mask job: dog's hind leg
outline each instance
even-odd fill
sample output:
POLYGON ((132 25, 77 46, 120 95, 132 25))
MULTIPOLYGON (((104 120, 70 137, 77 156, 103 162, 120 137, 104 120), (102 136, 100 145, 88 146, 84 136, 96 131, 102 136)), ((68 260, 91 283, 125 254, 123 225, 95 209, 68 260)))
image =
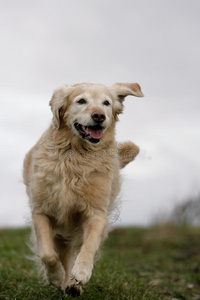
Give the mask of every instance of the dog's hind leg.
POLYGON ((62 264, 65 271, 65 277, 62 289, 65 293, 74 297, 79 295, 82 294, 82 286, 78 285, 76 281, 72 279, 71 275, 71 271, 75 258, 75 248, 74 250, 72 241, 65 239, 62 235, 58 234, 57 233, 54 237, 54 242, 55 248, 58 254, 62 264), (67 287, 71 286, 70 287, 70 288, 67 287))
POLYGON ((41 214, 37 214, 33 212, 32 215, 33 223, 36 236, 39 255, 42 262, 44 266, 45 274, 47 278, 48 282, 56 287, 61 289, 63 284, 64 278, 65 273, 62 265, 58 255, 54 249, 53 237, 52 232, 52 228, 50 220, 47 216, 41 214))

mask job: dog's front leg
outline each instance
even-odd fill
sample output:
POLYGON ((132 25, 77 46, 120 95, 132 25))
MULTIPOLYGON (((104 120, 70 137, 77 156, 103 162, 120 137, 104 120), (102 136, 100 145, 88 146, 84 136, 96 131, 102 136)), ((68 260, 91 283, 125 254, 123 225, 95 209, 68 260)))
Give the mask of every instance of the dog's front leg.
POLYGON ((32 215, 33 223, 36 236, 38 249, 39 253, 39 256, 44 266, 47 279, 51 284, 58 288, 61 288, 64 280, 65 273, 57 253, 55 252, 54 247, 52 233, 52 228, 50 220, 46 215, 41 214, 37 214, 33 212, 32 215))
POLYGON ((84 284, 90 279, 92 272, 94 262, 95 254, 96 254, 101 243, 106 234, 107 230, 107 218, 106 214, 97 214, 99 215, 94 215, 85 222, 83 226, 84 237, 83 244, 81 248, 80 252, 77 257, 73 268, 72 271, 72 276, 76 281, 77 283, 84 284))

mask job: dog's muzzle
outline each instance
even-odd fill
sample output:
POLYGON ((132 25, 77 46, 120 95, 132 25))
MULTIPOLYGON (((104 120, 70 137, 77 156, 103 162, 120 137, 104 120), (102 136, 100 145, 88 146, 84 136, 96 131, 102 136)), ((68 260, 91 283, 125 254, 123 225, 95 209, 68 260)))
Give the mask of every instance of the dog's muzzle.
POLYGON ((101 139, 104 131, 104 128, 99 124, 92 126, 84 126, 78 123, 74 123, 74 126, 75 128, 79 133, 82 138, 88 140, 90 142, 95 144, 100 142, 101 139))

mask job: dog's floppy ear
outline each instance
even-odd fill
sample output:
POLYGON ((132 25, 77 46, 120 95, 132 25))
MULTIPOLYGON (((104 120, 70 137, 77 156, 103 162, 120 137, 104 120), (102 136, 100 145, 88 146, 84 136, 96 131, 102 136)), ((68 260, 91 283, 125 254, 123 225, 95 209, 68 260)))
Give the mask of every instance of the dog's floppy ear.
POLYGON ((115 100, 114 109, 115 107, 115 113, 118 114, 122 113, 123 109, 123 102, 125 97, 129 95, 135 96, 138 97, 142 97, 144 96, 141 90, 141 88, 139 84, 137 83, 117 83, 110 87, 110 90, 115 100))
POLYGON ((53 119, 52 117, 53 124, 56 129, 60 129, 59 128, 61 124, 61 119, 63 116, 65 109, 67 105, 67 99, 73 90, 73 87, 69 86, 66 86, 59 89, 55 90, 49 103, 50 106, 53 113, 53 119))

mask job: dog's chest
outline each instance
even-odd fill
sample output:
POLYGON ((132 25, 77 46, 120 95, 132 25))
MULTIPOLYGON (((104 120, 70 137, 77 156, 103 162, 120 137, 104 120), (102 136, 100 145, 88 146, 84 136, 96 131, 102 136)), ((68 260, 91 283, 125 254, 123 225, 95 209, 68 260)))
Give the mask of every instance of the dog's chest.
POLYGON ((54 160, 48 161, 49 168, 43 168, 43 181, 41 183, 46 194, 46 201, 41 205, 44 205, 45 212, 56 218, 59 216, 60 221, 68 219, 71 214, 74 213, 78 215, 83 212, 87 214, 87 211, 105 208, 108 204, 109 198, 111 191, 111 186, 113 166, 113 162, 114 161, 99 157, 83 156, 84 155, 74 156, 73 153, 66 155, 58 160, 54 160))

